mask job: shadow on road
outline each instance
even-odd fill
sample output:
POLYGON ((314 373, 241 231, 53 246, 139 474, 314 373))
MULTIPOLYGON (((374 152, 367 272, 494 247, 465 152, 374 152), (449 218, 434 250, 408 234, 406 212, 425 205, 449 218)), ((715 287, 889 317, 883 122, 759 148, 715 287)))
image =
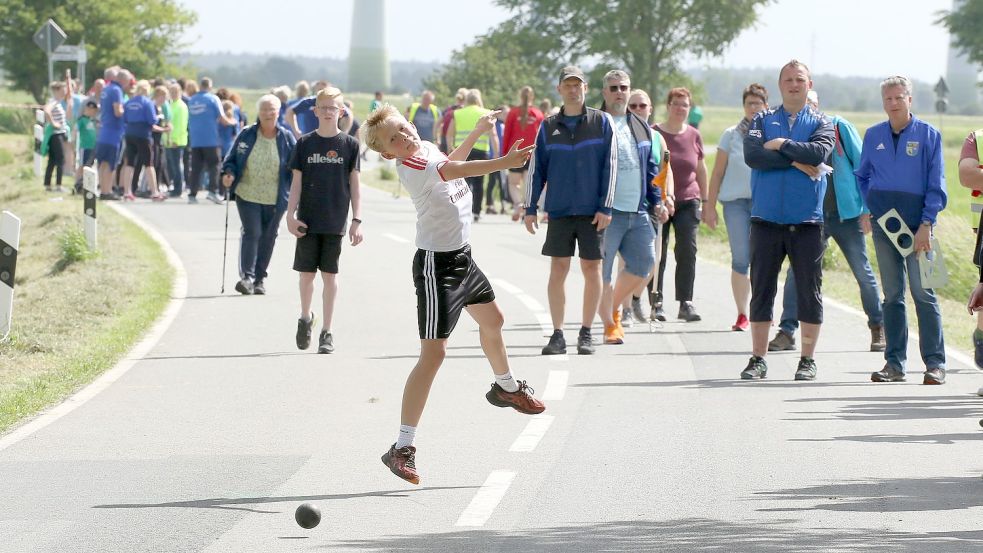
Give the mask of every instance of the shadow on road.
POLYGON ((590 383, 575 384, 571 387, 581 387, 585 388, 598 387, 662 387, 702 389, 742 387, 788 388, 817 387, 853 387, 870 385, 865 383, 843 382, 828 382, 816 381, 803 383, 791 380, 792 376, 790 373, 787 381, 777 380, 742 380, 736 377, 732 379, 716 379, 676 381, 624 382, 590 383))
POLYGON ((978 441, 983 440, 983 433, 979 432, 971 433, 947 434, 915 435, 897 435, 883 434, 848 436, 839 436, 827 439, 793 439, 787 440, 794 442, 823 442, 848 441, 866 443, 884 443, 917 444, 951 445, 961 441, 978 441))
POLYGON ((114 504, 96 505, 91 508, 100 509, 143 509, 166 508, 209 509, 219 509, 243 511, 258 513, 278 513, 282 511, 265 510, 240 506, 245 505, 261 505, 275 503, 287 503, 317 501, 329 501, 355 499, 370 497, 387 497, 396 498, 407 497, 421 492, 445 490, 475 489, 479 486, 446 486, 442 487, 425 487, 410 489, 380 491, 346 494, 306 495, 292 496, 231 498, 213 498, 159 503, 131 504, 114 504))
POLYGON ((141 358, 141 360, 162 360, 185 359, 215 359, 238 358, 254 358, 277 357, 305 355, 310 355, 310 352, 302 351, 297 351, 293 352, 274 352, 260 353, 238 354, 207 354, 185 355, 163 356, 149 356, 141 358))
MULTIPOLYGON (((907 512, 960 510, 983 506, 983 480, 977 475, 962 477, 916 478, 900 478, 854 481, 756 493, 760 499, 786 502, 803 501, 802 507, 791 506, 757 509, 764 512, 791 512, 820 510, 858 512, 907 512)), ((977 539, 983 539, 982 530, 977 539)))
POLYGON ((983 545, 983 531, 961 532, 895 532, 883 530, 851 529, 819 530, 794 527, 791 521, 752 521, 742 524, 710 519, 689 518, 666 521, 618 521, 578 526, 560 526, 507 531, 475 530, 343 541, 323 546, 325 550, 340 548, 373 551, 427 552, 431 553, 492 552, 611 552, 616 553, 698 551, 734 552, 769 552, 936 551, 974 551, 983 545))
POLYGON ((795 412, 804 417, 784 420, 901 420, 926 419, 978 418, 983 415, 983 401, 974 395, 940 396, 914 398, 909 396, 863 397, 845 397, 801 398, 785 400, 794 404, 820 404, 824 402, 846 403, 846 405, 838 405, 832 410, 802 411, 795 412))

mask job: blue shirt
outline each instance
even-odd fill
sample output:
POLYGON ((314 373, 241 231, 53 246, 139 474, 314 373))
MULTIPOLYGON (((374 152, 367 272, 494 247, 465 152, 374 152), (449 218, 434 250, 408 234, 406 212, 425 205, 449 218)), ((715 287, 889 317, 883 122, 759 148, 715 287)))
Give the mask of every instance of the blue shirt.
POLYGON ((236 137, 242 127, 242 116, 240 108, 238 106, 234 106, 233 111, 233 119, 236 120, 236 125, 229 126, 221 125, 220 123, 219 134, 222 142, 221 146, 223 160, 231 148, 236 137))
POLYGON ((718 143, 718 150, 724 151, 727 155, 727 163, 718 196, 720 202, 751 198, 751 185, 752 169, 744 162, 744 139, 737 129, 737 125, 726 129, 723 133, 718 143))
POLYGON ((131 137, 151 139, 153 125, 157 120, 157 114, 156 105, 147 97, 138 95, 130 99, 124 106, 125 135, 131 137))
POLYGON ((615 189, 613 208, 619 211, 632 213, 637 211, 641 192, 642 181, 641 166, 638 149, 628 124, 627 116, 612 116, 617 146, 617 181, 615 189))
POLYGON ((114 110, 114 103, 123 104, 123 91, 119 84, 113 81, 105 86, 100 96, 100 128, 97 142, 105 144, 118 145, 122 138, 124 131, 123 116, 117 117, 114 110))
POLYGON ((222 114, 221 103, 216 95, 206 92, 200 92, 192 96, 188 102, 189 112, 189 143, 192 148, 205 147, 217 147, 221 145, 219 134, 219 119, 222 114))
POLYGON ((860 165, 855 174, 872 216, 875 220, 894 207, 909 227, 915 228, 925 221, 936 223, 938 213, 946 207, 947 196, 943 166, 943 152, 940 132, 929 124, 912 115, 908 124, 902 131, 895 146, 890 123, 886 121, 873 126, 866 131, 861 152, 860 165))
POLYGON ((306 134, 317 129, 319 125, 318 119, 314 109, 316 98, 312 96, 299 101, 292 106, 297 119, 297 124, 302 134, 306 134))

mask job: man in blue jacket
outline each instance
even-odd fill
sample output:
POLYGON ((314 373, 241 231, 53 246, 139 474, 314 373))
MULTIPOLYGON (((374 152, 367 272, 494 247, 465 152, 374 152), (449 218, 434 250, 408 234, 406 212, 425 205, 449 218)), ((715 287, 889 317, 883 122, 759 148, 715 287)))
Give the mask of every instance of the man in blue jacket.
POLYGON ((881 82, 882 101, 889 120, 869 128, 865 134, 860 167, 855 173, 872 216, 875 220, 894 208, 914 235, 914 252, 904 257, 879 224, 874 226, 873 239, 885 296, 883 307, 886 339, 885 367, 871 374, 873 382, 896 382, 905 380, 908 333, 905 299, 905 279, 910 286, 918 321, 921 358, 926 365, 923 384, 943 384, 945 380, 945 354, 940 306, 934 291, 922 286, 917 252, 928 252, 932 249, 931 236, 939 213, 946 207, 947 197, 943 167, 943 150, 939 131, 911 114, 912 84, 905 76, 893 76, 881 82))
POLYGON ((565 304, 564 285, 576 243, 581 261, 581 268, 585 281, 582 324, 577 347, 578 354, 594 353, 590 328, 597 312, 601 295, 601 242, 604 229, 610 224, 617 169, 617 149, 611 117, 604 112, 584 105, 587 86, 585 74, 576 66, 566 66, 561 72, 557 89, 563 100, 563 106, 558 114, 548 117, 540 127, 535 154, 530 160, 525 197, 526 213, 524 222, 528 232, 535 235, 538 198, 547 184, 544 208, 549 216, 549 224, 542 254, 551 258, 548 294, 554 332, 541 353, 545 355, 566 353, 566 345, 562 330, 565 304))
POLYGON ((755 116, 744 139, 745 162, 752 169, 751 280, 750 320, 753 345, 752 357, 741 375, 742 379, 764 378, 767 374, 766 355, 778 278, 784 258, 788 256, 796 277, 799 318, 802 328, 802 354, 795 375, 795 380, 815 380, 817 370, 814 355, 823 315, 821 288, 822 260, 824 249, 822 208, 826 190, 826 178, 819 166, 828 158, 834 146, 835 134, 830 120, 807 105, 807 93, 813 87, 808 67, 797 60, 792 60, 779 71, 779 86, 783 101, 781 106, 763 111, 755 116))
MULTIPOLYGON (((885 348, 880 290, 869 261, 864 235, 871 232, 870 214, 864 203, 854 172, 860 165, 861 140, 855 127, 847 120, 835 115, 831 118, 836 139, 832 153, 827 163, 833 170, 828 183, 824 200, 824 242, 832 237, 840 248, 859 286, 862 306, 868 319, 868 326, 871 334, 870 351, 883 352, 885 348)), ((795 278, 790 267, 786 276, 783 299, 783 309, 778 332, 769 344, 768 351, 785 351, 795 349, 795 332, 798 326, 795 278)), ((807 104, 819 111, 818 93, 812 89, 807 95, 807 104)))

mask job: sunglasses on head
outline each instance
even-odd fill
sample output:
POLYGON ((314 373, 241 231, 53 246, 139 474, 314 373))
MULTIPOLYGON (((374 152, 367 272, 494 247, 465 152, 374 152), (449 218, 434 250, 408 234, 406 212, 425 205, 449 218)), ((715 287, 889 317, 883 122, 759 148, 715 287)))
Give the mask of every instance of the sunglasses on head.
POLYGON ((618 92, 619 90, 623 92, 627 92, 629 89, 629 85, 621 84, 623 85, 609 85, 609 88, 610 92, 618 92))
POLYGON ((645 109, 649 106, 648 105, 647 103, 629 103, 628 106, 631 109, 645 109))

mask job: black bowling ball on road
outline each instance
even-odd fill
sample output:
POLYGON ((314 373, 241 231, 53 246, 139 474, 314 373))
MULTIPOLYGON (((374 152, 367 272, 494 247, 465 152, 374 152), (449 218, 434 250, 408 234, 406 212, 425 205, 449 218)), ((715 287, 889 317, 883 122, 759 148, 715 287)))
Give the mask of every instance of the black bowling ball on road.
POLYGON ((312 503, 302 503, 297 509, 295 513, 295 519, 298 525, 305 529, 311 529, 317 526, 321 519, 321 512, 318 506, 312 503))

